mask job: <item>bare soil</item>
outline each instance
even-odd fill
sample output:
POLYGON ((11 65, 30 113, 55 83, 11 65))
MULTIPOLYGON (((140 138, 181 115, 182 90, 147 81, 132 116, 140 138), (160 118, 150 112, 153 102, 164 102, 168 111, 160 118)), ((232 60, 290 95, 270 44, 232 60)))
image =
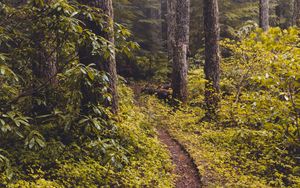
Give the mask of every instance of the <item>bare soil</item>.
POLYGON ((161 142, 165 144, 170 152, 173 163, 176 167, 174 170, 174 172, 178 177, 176 181, 176 188, 198 188, 202 187, 198 171, 196 166, 192 159, 185 149, 175 140, 169 135, 167 131, 159 127, 158 131, 161 142))

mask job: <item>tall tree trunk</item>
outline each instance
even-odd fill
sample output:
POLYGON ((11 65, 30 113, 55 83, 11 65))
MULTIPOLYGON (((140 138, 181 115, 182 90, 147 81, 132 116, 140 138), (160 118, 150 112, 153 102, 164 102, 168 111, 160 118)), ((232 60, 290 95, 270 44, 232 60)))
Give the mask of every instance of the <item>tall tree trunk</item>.
POLYGON ((204 21, 205 43, 205 64, 204 69, 206 80, 207 80, 205 92, 205 101, 207 113, 206 112, 206 117, 210 120, 215 118, 217 114, 216 109, 217 111, 219 100, 219 93, 220 71, 220 58, 221 60, 220 53, 219 44, 220 32, 219 19, 218 0, 203 0, 204 10, 204 21))
MULTIPOLYGON (((36 48, 38 51, 36 55, 36 61, 33 61, 32 68, 33 78, 37 81, 33 81, 32 86, 33 93, 32 96, 32 111, 38 115, 50 113, 53 109, 52 102, 53 104, 53 99, 51 99, 52 94, 53 90, 52 90, 58 83, 57 76, 56 78, 57 72, 57 62, 55 49, 52 53, 51 50, 56 47, 52 46, 49 51, 49 46, 44 46, 40 45, 41 40, 36 43, 36 48), (38 100, 44 100, 45 104, 36 101, 38 100), (37 90, 41 86, 41 88, 37 90)), ((47 44, 50 45, 52 44, 47 44)))
POLYGON ((176 0, 167 0, 167 42, 168 56, 169 62, 173 64, 173 48, 175 45, 175 36, 176 18, 176 0))
MULTIPOLYGON (((109 73, 110 83, 109 81, 110 87, 110 93, 112 97, 111 105, 113 113, 117 113, 118 109, 118 103, 119 99, 118 98, 117 85, 118 77, 116 67, 116 63, 115 50, 112 50, 111 55, 105 63, 105 71, 109 73)), ((107 23, 106 27, 108 28, 108 31, 106 32, 104 37, 113 44, 115 44, 114 31, 114 14, 113 9, 112 0, 102 0, 102 3, 100 7, 108 17, 106 21, 107 23)))
POLYGON ((293 26, 296 26, 300 27, 300 0, 294 0, 293 15, 293 26))
POLYGON ((172 81, 173 97, 180 100, 184 103, 188 102, 187 101, 187 79, 188 67, 187 56, 189 41, 189 27, 190 15, 189 17, 190 9, 190 0, 176 0, 176 11, 175 42, 173 48, 173 70, 172 81))
MULTIPOLYGON (((41 30, 37 30, 35 34, 32 37, 35 45, 36 53, 36 60, 32 62, 32 73, 35 80, 32 84, 33 93, 32 98, 32 109, 33 113, 38 114, 38 115, 51 113, 54 107, 53 104, 53 89, 58 83, 57 75, 58 71, 57 52, 58 42, 56 39, 56 33, 52 33, 52 35, 48 36, 41 30), (38 100, 43 100, 46 104, 41 104, 38 100), (42 87, 41 88, 37 90, 38 87, 42 87)), ((20 0, 18 5, 23 5, 29 1, 27 0, 20 0)), ((44 4, 50 4, 52 0, 44 0, 44 4)))
MULTIPOLYGON (((58 81, 56 76, 57 72, 57 64, 55 44, 46 44, 51 46, 49 50, 49 46, 45 46, 41 45, 41 43, 43 39, 41 38, 37 38, 35 45, 36 45, 36 49, 40 49, 37 53, 37 61, 33 64, 32 71, 34 75, 41 83, 42 84, 49 84, 52 86, 56 85, 58 81)), ((33 37, 36 37, 40 34, 38 34, 33 37)))
POLYGON ((269 28, 269 0, 259 0, 259 26, 265 31, 267 31, 269 28))
MULTIPOLYGON (((47 38, 42 30, 37 30, 33 36, 32 34, 32 41, 34 42, 34 46, 36 50, 35 53, 35 58, 32 62, 31 68, 32 72, 32 77, 36 80, 31 83, 32 91, 32 113, 39 115, 44 114, 50 113, 53 108, 50 104, 51 104, 51 97, 50 97, 52 93, 51 88, 56 85, 57 85, 58 81, 56 76, 57 74, 57 48, 57 42, 49 43, 56 37, 55 34, 47 38), (43 100, 46 104, 42 104, 38 101, 43 100), (46 40, 46 45, 42 43, 46 40)), ((16 7, 20 6, 24 6, 29 0, 16 0, 14 1, 10 1, 9 3, 16 7)), ((45 0, 44 3, 51 3, 51 0, 45 0)))
MULTIPOLYGON (((106 25, 103 26, 107 29, 106 30, 102 32, 100 28, 91 28, 94 32, 102 34, 104 38, 105 38, 113 44, 115 43, 114 34, 114 14, 113 9, 112 0, 80 0, 81 3, 99 8, 103 10, 103 13, 107 15, 105 18, 106 25)), ((117 80, 116 62, 115 53, 115 49, 110 52, 112 53, 109 58, 104 61, 103 65, 97 65, 100 67, 106 72, 109 74, 110 93, 112 97, 111 104, 111 108, 113 113, 117 113, 118 109, 118 103, 117 80)), ((86 51, 89 51, 85 49, 81 49, 83 56, 86 56, 88 52, 86 51)), ((99 62, 104 58, 98 57, 98 60, 96 60, 96 64, 103 63, 103 62, 99 62)), ((91 54, 88 55, 91 56, 91 54)), ((95 24, 90 24, 93 25, 95 24)), ((82 63, 85 64, 87 63, 82 63)))
MULTIPOLYGON (((54 44, 55 42, 52 44, 49 43, 50 39, 45 39, 49 41, 48 42, 46 46, 41 44, 42 43, 46 36, 44 35, 43 31, 38 31, 32 38, 34 42, 35 46, 36 49, 40 49, 36 52, 36 61, 32 63, 32 68, 33 76, 34 76, 42 83, 50 83, 50 85, 54 85, 58 82, 56 77, 57 71, 56 47, 59 44, 54 44)), ((20 6, 24 5, 29 1, 27 0, 11 0, 11 3, 15 6, 20 6)), ((51 3, 51 0, 44 0, 45 3, 51 3)), ((55 38, 54 34, 51 38, 55 38)))
POLYGON ((167 19, 168 14, 167 9, 167 1, 169 0, 161 0, 161 21, 162 19, 161 28, 162 37, 163 45, 163 49, 166 49, 167 47, 167 26, 168 28, 167 24, 168 18, 167 19))
POLYGON ((151 20, 156 20, 159 22, 156 24, 150 24, 150 35, 151 39, 149 40, 153 41, 153 47, 155 47, 150 50, 153 51, 154 54, 155 53, 161 49, 163 45, 163 36, 162 29, 163 23, 161 22, 162 18, 162 11, 161 2, 160 4, 158 0, 157 3, 155 7, 151 7, 148 11, 150 13, 146 16, 151 20))

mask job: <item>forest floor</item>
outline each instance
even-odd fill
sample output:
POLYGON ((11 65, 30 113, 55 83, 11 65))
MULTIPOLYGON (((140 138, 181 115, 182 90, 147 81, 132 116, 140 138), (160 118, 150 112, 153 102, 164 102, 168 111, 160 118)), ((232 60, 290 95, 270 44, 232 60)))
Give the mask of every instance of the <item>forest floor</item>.
POLYGON ((185 149, 181 146, 179 142, 173 139, 165 129, 159 127, 158 132, 160 141, 167 146, 167 147, 170 152, 173 164, 176 166, 173 173, 177 175, 176 184, 175 182, 176 188, 197 188, 201 187, 201 183, 198 171, 196 166, 192 159, 185 149))

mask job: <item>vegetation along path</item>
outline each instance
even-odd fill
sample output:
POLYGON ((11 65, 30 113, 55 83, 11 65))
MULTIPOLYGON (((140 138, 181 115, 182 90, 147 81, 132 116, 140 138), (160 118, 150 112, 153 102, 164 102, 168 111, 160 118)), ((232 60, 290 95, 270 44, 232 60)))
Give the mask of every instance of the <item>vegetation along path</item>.
POLYGON ((169 150, 170 151, 173 163, 174 164, 176 165, 174 172, 178 177, 176 183, 176 188, 197 188, 201 187, 201 183, 196 166, 193 161, 189 155, 177 141, 172 138, 171 137, 165 129, 159 128, 158 131, 161 142, 165 144, 169 150))

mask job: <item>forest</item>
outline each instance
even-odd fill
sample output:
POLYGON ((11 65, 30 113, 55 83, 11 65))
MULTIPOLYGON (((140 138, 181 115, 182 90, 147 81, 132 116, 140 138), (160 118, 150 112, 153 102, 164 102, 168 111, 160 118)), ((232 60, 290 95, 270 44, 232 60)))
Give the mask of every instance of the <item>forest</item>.
POLYGON ((62 188, 66 187, 93 188, 99 187, 200 188, 228 187, 255 188, 283 187, 300 188, 300 0, 0 0, 0 187, 17 188, 62 188))

